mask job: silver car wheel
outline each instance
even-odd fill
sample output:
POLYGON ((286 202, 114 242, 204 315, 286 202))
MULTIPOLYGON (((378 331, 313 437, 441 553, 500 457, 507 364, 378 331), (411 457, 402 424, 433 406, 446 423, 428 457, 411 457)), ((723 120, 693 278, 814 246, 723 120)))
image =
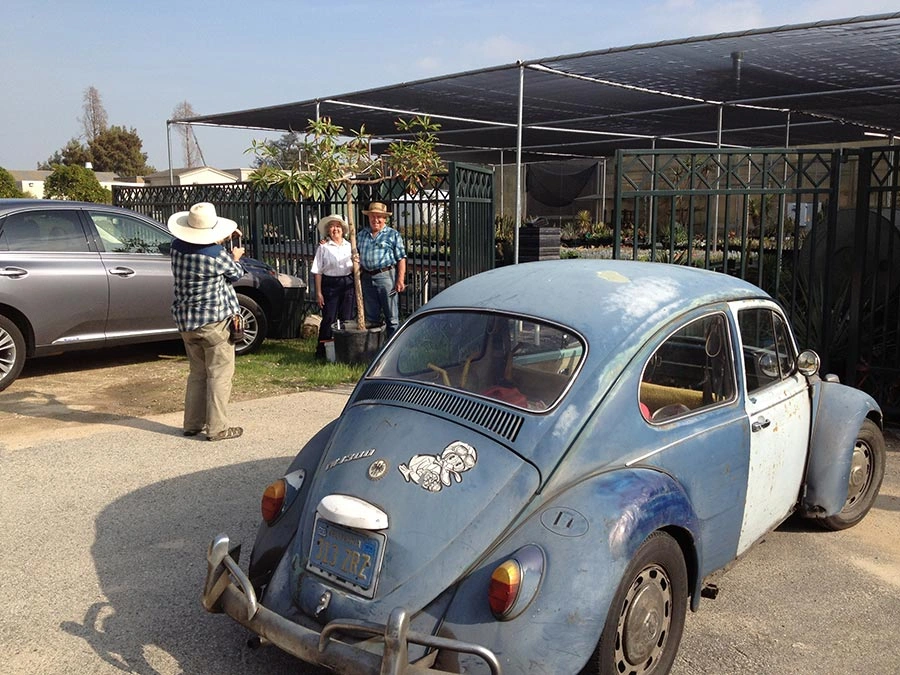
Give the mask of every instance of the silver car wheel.
POLYGON ((25 342, 21 332, 15 324, 5 316, 0 315, 0 390, 4 389, 16 379, 22 370, 26 356, 25 342))
POLYGON ((238 293, 239 311, 244 323, 244 339, 235 344, 236 355, 241 355, 250 353, 255 351, 260 347, 268 332, 268 324, 266 316, 259 304, 253 299, 241 293, 238 293))

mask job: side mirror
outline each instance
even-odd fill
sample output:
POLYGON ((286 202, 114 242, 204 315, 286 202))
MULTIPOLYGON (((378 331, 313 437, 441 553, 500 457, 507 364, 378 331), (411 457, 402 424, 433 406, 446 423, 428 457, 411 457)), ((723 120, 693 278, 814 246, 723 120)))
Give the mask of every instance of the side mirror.
POLYGON ((820 358, 815 351, 807 349, 800 353, 797 358, 797 367, 800 373, 807 377, 815 376, 818 372, 820 367, 820 358))

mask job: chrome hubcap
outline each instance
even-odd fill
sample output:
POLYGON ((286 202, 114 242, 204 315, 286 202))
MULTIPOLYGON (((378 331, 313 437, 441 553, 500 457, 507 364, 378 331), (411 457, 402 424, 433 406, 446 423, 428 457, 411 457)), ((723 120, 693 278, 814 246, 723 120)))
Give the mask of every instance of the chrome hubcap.
POLYGON ((848 497, 844 509, 852 508, 855 504, 866 491, 870 483, 872 471, 872 465, 871 448, 864 441, 856 440, 852 457, 848 489, 848 497))
POLYGON ((653 671, 663 652, 667 640, 672 617, 672 594, 670 581, 664 569, 657 565, 650 565, 638 574, 626 596, 618 626, 615 658, 617 670, 622 673, 649 673, 653 671))

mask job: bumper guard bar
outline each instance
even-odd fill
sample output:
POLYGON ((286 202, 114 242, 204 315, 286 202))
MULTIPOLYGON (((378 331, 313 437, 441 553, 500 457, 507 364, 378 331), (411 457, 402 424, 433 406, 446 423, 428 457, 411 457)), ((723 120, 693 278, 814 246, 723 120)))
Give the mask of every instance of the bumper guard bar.
POLYGON ((231 549, 228 536, 220 533, 210 544, 207 556, 208 570, 202 598, 203 606, 210 612, 223 612, 253 632, 304 661, 325 666, 349 675, 414 675, 436 674, 445 672, 408 663, 408 644, 412 643, 436 649, 476 655, 485 661, 493 675, 502 675, 500 663, 493 652, 480 645, 409 630, 410 617, 403 607, 394 608, 386 625, 349 619, 331 621, 319 632, 283 618, 259 603, 251 583, 236 561, 241 547, 231 549), (382 637, 384 643, 383 656, 332 639, 338 632, 382 637))

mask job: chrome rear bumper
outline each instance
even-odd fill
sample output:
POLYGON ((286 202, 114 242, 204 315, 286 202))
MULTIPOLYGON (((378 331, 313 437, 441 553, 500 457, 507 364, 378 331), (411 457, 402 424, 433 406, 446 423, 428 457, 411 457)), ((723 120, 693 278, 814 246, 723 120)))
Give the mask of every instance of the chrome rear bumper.
POLYGON ((207 554, 208 570, 202 598, 203 605, 210 612, 223 612, 253 632, 303 661, 327 667, 347 675, 417 675, 445 673, 425 666, 408 663, 408 644, 412 643, 437 649, 476 655, 485 661, 493 675, 501 675, 501 667, 494 653, 482 646, 409 630, 409 615, 403 607, 394 609, 385 625, 348 619, 331 621, 319 632, 288 620, 260 604, 249 579, 232 557, 229 538, 219 534, 211 543, 207 554), (367 651, 332 638, 339 633, 381 637, 384 642, 383 655, 367 651))

